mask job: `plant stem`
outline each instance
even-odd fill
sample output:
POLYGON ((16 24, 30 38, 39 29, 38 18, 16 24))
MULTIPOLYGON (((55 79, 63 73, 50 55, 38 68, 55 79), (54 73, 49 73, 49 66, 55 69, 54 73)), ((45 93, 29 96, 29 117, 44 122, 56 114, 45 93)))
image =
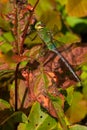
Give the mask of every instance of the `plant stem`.
POLYGON ((23 46, 26 36, 29 25, 31 22, 34 11, 39 1, 40 0, 37 0, 33 8, 31 13, 30 14, 28 18, 28 21, 25 27, 22 37, 22 41, 20 47, 20 54, 24 53, 23 52, 23 46))
POLYGON ((21 62, 19 62, 16 67, 15 74, 15 111, 19 110, 18 109, 18 71, 20 63, 21 62))

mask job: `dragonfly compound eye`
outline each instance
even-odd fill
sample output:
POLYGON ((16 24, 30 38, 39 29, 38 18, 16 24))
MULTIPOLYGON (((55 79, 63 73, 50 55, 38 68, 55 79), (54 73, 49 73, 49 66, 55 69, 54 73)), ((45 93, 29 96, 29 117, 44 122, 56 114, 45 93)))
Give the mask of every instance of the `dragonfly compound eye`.
POLYGON ((37 22, 35 26, 35 29, 38 30, 45 28, 44 27, 42 23, 41 22, 37 22))

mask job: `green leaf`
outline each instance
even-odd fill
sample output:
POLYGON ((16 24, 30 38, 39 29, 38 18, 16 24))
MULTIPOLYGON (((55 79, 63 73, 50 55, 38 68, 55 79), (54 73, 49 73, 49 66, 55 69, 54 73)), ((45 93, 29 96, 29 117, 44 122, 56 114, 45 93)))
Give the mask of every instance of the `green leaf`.
POLYGON ((44 82, 45 89, 46 87, 47 89, 49 82, 47 75, 44 73, 42 73, 42 77, 44 82))
POLYGON ((12 50, 12 46, 10 44, 6 43, 2 44, 0 47, 0 51, 4 52, 5 53, 6 53, 11 50, 12 50))
POLYGON ((11 107, 9 103, 5 100, 4 99, 0 99, 0 110, 6 109, 11 107))
POLYGON ((34 129, 31 123, 20 123, 18 127, 18 130, 34 130, 34 129))
POLYGON ((2 42, 4 43, 0 46, 0 50, 5 53, 6 53, 11 50, 12 50, 12 47, 11 42, 15 41, 14 40, 13 36, 12 36, 11 32, 6 32, 8 33, 4 33, 4 34, 0 36, 0 42, 2 42))
POLYGON ((31 130, 45 130, 45 129, 49 130, 53 130, 57 125, 57 124, 56 120, 46 113, 41 110, 40 105, 39 103, 35 102, 31 109, 30 113, 28 118, 30 123, 28 124, 29 126, 27 127, 32 126, 33 126, 31 130))
POLYGON ((84 96, 86 99, 87 101, 87 66, 83 66, 82 70, 83 69, 84 70, 82 74, 81 73, 81 77, 83 81, 82 84, 83 82, 83 92, 84 96))
POLYGON ((3 35, 0 35, 0 41, 7 42, 7 43, 12 44, 10 43, 14 41, 14 40, 13 36, 11 32, 5 32, 7 33, 3 33, 3 35))
POLYGON ((68 0, 61 0, 63 1, 59 0, 55 0, 58 2, 62 5, 65 5, 66 4, 68 0))
POLYGON ((81 78, 82 80, 86 80, 87 78, 87 72, 85 71, 83 71, 81 75, 81 78))
POLYGON ((87 63, 83 65, 82 66, 82 70, 87 73, 87 63))
POLYGON ((71 27, 73 27, 78 24, 87 24, 87 18, 83 19, 84 18, 79 18, 70 16, 69 15, 66 19, 68 23, 71 27))
POLYGON ((69 87, 66 89, 67 93, 67 95, 66 100, 69 105, 73 104, 72 103, 73 98, 74 88, 72 85, 71 87, 69 87))
POLYGON ((71 126, 69 130, 87 130, 87 127, 86 126, 78 125, 74 125, 72 126, 71 126))
POLYGON ((81 38, 76 35, 72 33, 68 33, 70 32, 66 33, 66 34, 62 36, 57 38, 58 41, 62 43, 67 43, 68 44, 73 43, 80 42, 81 39, 79 39, 81 38))
POLYGON ((84 84, 83 91, 84 96, 86 99, 87 101, 87 80, 84 84))
MULTIPOLYGON (((87 130, 87 127, 82 125, 76 125, 78 124, 71 126, 70 126, 69 130, 87 130)), ((20 123, 19 128, 18 126, 18 130, 35 130, 31 127, 33 126, 29 127, 28 124, 20 123)), ((58 128, 54 129, 51 130, 62 130, 60 129, 56 129, 58 128)))
POLYGON ((69 16, 71 17, 68 16, 66 19, 66 20, 68 24, 68 25, 72 27, 72 30, 73 28, 75 32, 78 33, 83 33, 81 32, 87 33, 87 29, 86 31, 87 25, 87 18, 79 18, 75 17, 71 16, 73 17, 69 16))
POLYGON ((11 32, 10 31, 5 33, 4 32, 3 37, 5 41, 7 38, 8 43, 10 43, 14 41, 14 38, 11 32))
POLYGON ((68 130, 68 127, 67 126, 69 123, 66 117, 65 116, 64 112, 61 105, 60 106, 60 102, 59 98, 55 97, 51 97, 53 96, 50 97, 56 111, 57 112, 59 124, 60 124, 63 130, 68 130))
POLYGON ((70 107, 66 112, 66 115, 71 123, 79 122, 80 121, 86 116, 87 112, 87 101, 85 100, 83 95, 79 92, 74 92, 73 97, 72 103, 70 107))

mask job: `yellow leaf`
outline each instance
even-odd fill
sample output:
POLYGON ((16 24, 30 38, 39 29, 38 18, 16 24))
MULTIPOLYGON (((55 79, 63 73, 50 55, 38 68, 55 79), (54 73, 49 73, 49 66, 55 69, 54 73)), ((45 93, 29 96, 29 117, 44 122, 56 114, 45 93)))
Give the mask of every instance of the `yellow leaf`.
POLYGON ((6 3, 10 0, 1 0, 0 3, 6 3))
POLYGON ((87 16, 87 0, 68 0, 67 4, 66 5, 66 9, 69 16, 83 17, 87 16))
POLYGON ((85 100, 83 95, 79 92, 74 92, 72 103, 69 109, 67 110, 66 115, 71 123, 74 123, 79 122, 86 116, 87 112, 87 100, 85 100))

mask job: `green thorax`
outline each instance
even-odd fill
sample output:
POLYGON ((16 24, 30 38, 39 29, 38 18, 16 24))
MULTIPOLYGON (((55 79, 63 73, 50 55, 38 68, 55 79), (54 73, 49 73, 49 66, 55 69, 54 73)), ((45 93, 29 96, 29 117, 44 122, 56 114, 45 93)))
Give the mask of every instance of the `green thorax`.
POLYGON ((37 30, 39 36, 42 40, 47 46, 49 50, 54 50, 55 48, 51 34, 47 29, 46 27, 42 28, 41 28, 37 30))

